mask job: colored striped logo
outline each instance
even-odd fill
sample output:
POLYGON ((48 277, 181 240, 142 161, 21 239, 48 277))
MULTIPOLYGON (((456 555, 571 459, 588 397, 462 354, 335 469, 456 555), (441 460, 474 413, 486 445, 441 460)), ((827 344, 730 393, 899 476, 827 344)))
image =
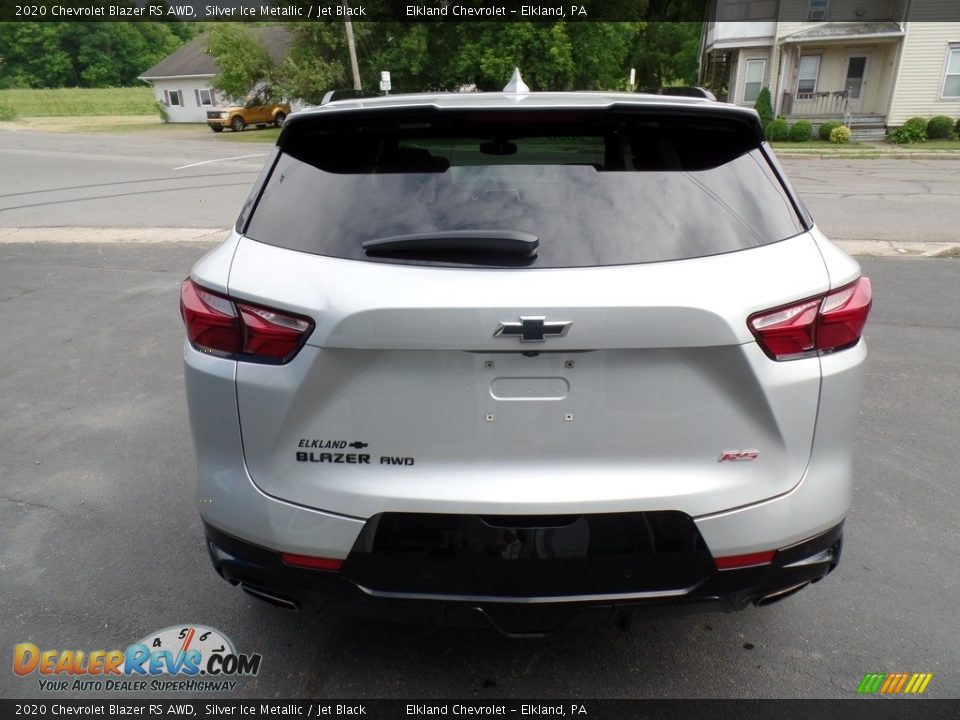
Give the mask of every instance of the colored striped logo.
POLYGON ((921 694, 925 691, 933 676, 931 673, 866 673, 857 689, 858 694, 921 694))

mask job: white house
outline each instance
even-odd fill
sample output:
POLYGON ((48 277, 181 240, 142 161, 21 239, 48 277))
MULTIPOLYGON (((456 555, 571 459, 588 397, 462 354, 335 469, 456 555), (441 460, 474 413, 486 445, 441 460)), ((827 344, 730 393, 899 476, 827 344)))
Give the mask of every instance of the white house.
POLYGON ((856 138, 883 137, 889 127, 899 127, 908 117, 943 115, 960 118, 960 22, 945 21, 951 7, 942 0, 714 0, 709 10, 701 45, 701 83, 708 87, 727 89, 723 99, 737 104, 753 106, 761 87, 769 87, 775 113, 791 119, 808 119, 815 124, 836 118, 849 123, 856 138))
MULTIPOLYGON (((206 123, 206 111, 222 100, 209 84, 218 70, 215 60, 207 48, 209 37, 204 32, 137 77, 153 86, 155 99, 166 107, 170 122, 194 123, 206 123)), ((274 62, 280 64, 285 58, 292 40, 292 34, 288 28, 282 26, 252 27, 251 32, 264 44, 274 62)))

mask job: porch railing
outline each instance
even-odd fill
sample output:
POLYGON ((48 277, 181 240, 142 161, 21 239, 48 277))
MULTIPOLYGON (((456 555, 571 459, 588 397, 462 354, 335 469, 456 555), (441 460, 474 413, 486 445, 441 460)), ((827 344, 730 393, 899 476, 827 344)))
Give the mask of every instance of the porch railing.
POLYGON ((796 117, 835 117, 843 119, 849 118, 849 94, 847 90, 837 90, 834 91, 800 92, 796 93, 784 92, 781 107, 782 115, 796 117))

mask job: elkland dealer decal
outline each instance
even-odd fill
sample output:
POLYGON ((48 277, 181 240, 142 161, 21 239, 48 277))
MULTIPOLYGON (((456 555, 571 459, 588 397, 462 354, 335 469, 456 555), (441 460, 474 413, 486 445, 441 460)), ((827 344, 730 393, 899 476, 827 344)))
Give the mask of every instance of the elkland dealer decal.
POLYGON ((262 658, 261 654, 239 654, 228 637, 216 629, 199 625, 170 626, 151 634, 122 650, 43 650, 30 642, 17 644, 14 649, 13 670, 16 675, 25 678, 37 673, 39 690, 47 692, 64 691, 130 692, 135 691, 234 691, 238 681, 233 678, 258 675, 262 658))

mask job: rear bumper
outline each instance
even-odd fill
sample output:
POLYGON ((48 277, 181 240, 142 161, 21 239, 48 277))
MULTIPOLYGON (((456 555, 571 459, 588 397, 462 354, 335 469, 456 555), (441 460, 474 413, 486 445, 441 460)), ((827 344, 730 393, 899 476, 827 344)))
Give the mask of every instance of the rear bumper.
MULTIPOLYGON (((215 566, 224 578, 252 592, 271 594, 290 607, 335 606, 346 611, 472 625, 493 623, 506 633, 539 632, 566 624, 595 621, 640 608, 698 609, 707 606, 723 610, 739 610, 752 603, 763 603, 825 576, 836 564, 841 528, 851 501, 851 454, 859 404, 865 345, 823 357, 819 416, 809 464, 800 482, 790 492, 752 504, 692 518, 710 553, 724 557, 780 548, 773 565, 761 568, 708 573, 696 587, 668 587, 683 593, 627 597, 593 589, 553 603, 498 602, 487 597, 478 602, 461 593, 457 599, 387 596, 346 576, 286 567, 279 552, 346 559, 370 520, 363 512, 346 515, 298 505, 266 494, 253 482, 245 464, 236 406, 236 363, 185 348, 187 394, 198 462, 198 507, 204 521, 215 566), (794 564, 836 546, 833 557, 813 565, 794 564)), ((623 503, 623 512, 650 505, 638 499, 623 503)), ((464 507, 463 511, 479 512, 480 508, 464 507)), ((401 510, 384 503, 382 509, 401 510)))
MULTIPOLYGON (((533 531, 517 551, 541 556, 532 558, 492 556, 485 545, 493 535, 483 520, 466 516, 438 516, 458 527, 456 548, 423 545, 421 537, 404 547, 376 528, 388 519, 405 516, 385 514, 369 520, 339 572, 287 566, 279 552, 240 540, 205 523, 207 545, 213 565, 222 578, 263 600, 288 609, 305 609, 461 626, 490 626, 507 635, 545 634, 565 626, 594 625, 630 617, 633 612, 722 610, 727 612, 775 602, 828 575, 838 564, 842 542, 842 523, 814 537, 778 550, 770 565, 718 571, 693 522, 685 516, 694 535, 660 533, 648 544, 640 543, 631 554, 622 555, 620 546, 603 555, 594 541, 564 558, 547 559, 542 548, 563 538, 534 539, 533 531)), ((603 524, 624 531, 641 516, 654 514, 635 513, 586 517, 593 537, 603 536, 603 524)), ((410 522, 421 523, 423 516, 406 516, 410 522)), ((440 534, 449 539, 449 529, 440 528, 440 534)))

